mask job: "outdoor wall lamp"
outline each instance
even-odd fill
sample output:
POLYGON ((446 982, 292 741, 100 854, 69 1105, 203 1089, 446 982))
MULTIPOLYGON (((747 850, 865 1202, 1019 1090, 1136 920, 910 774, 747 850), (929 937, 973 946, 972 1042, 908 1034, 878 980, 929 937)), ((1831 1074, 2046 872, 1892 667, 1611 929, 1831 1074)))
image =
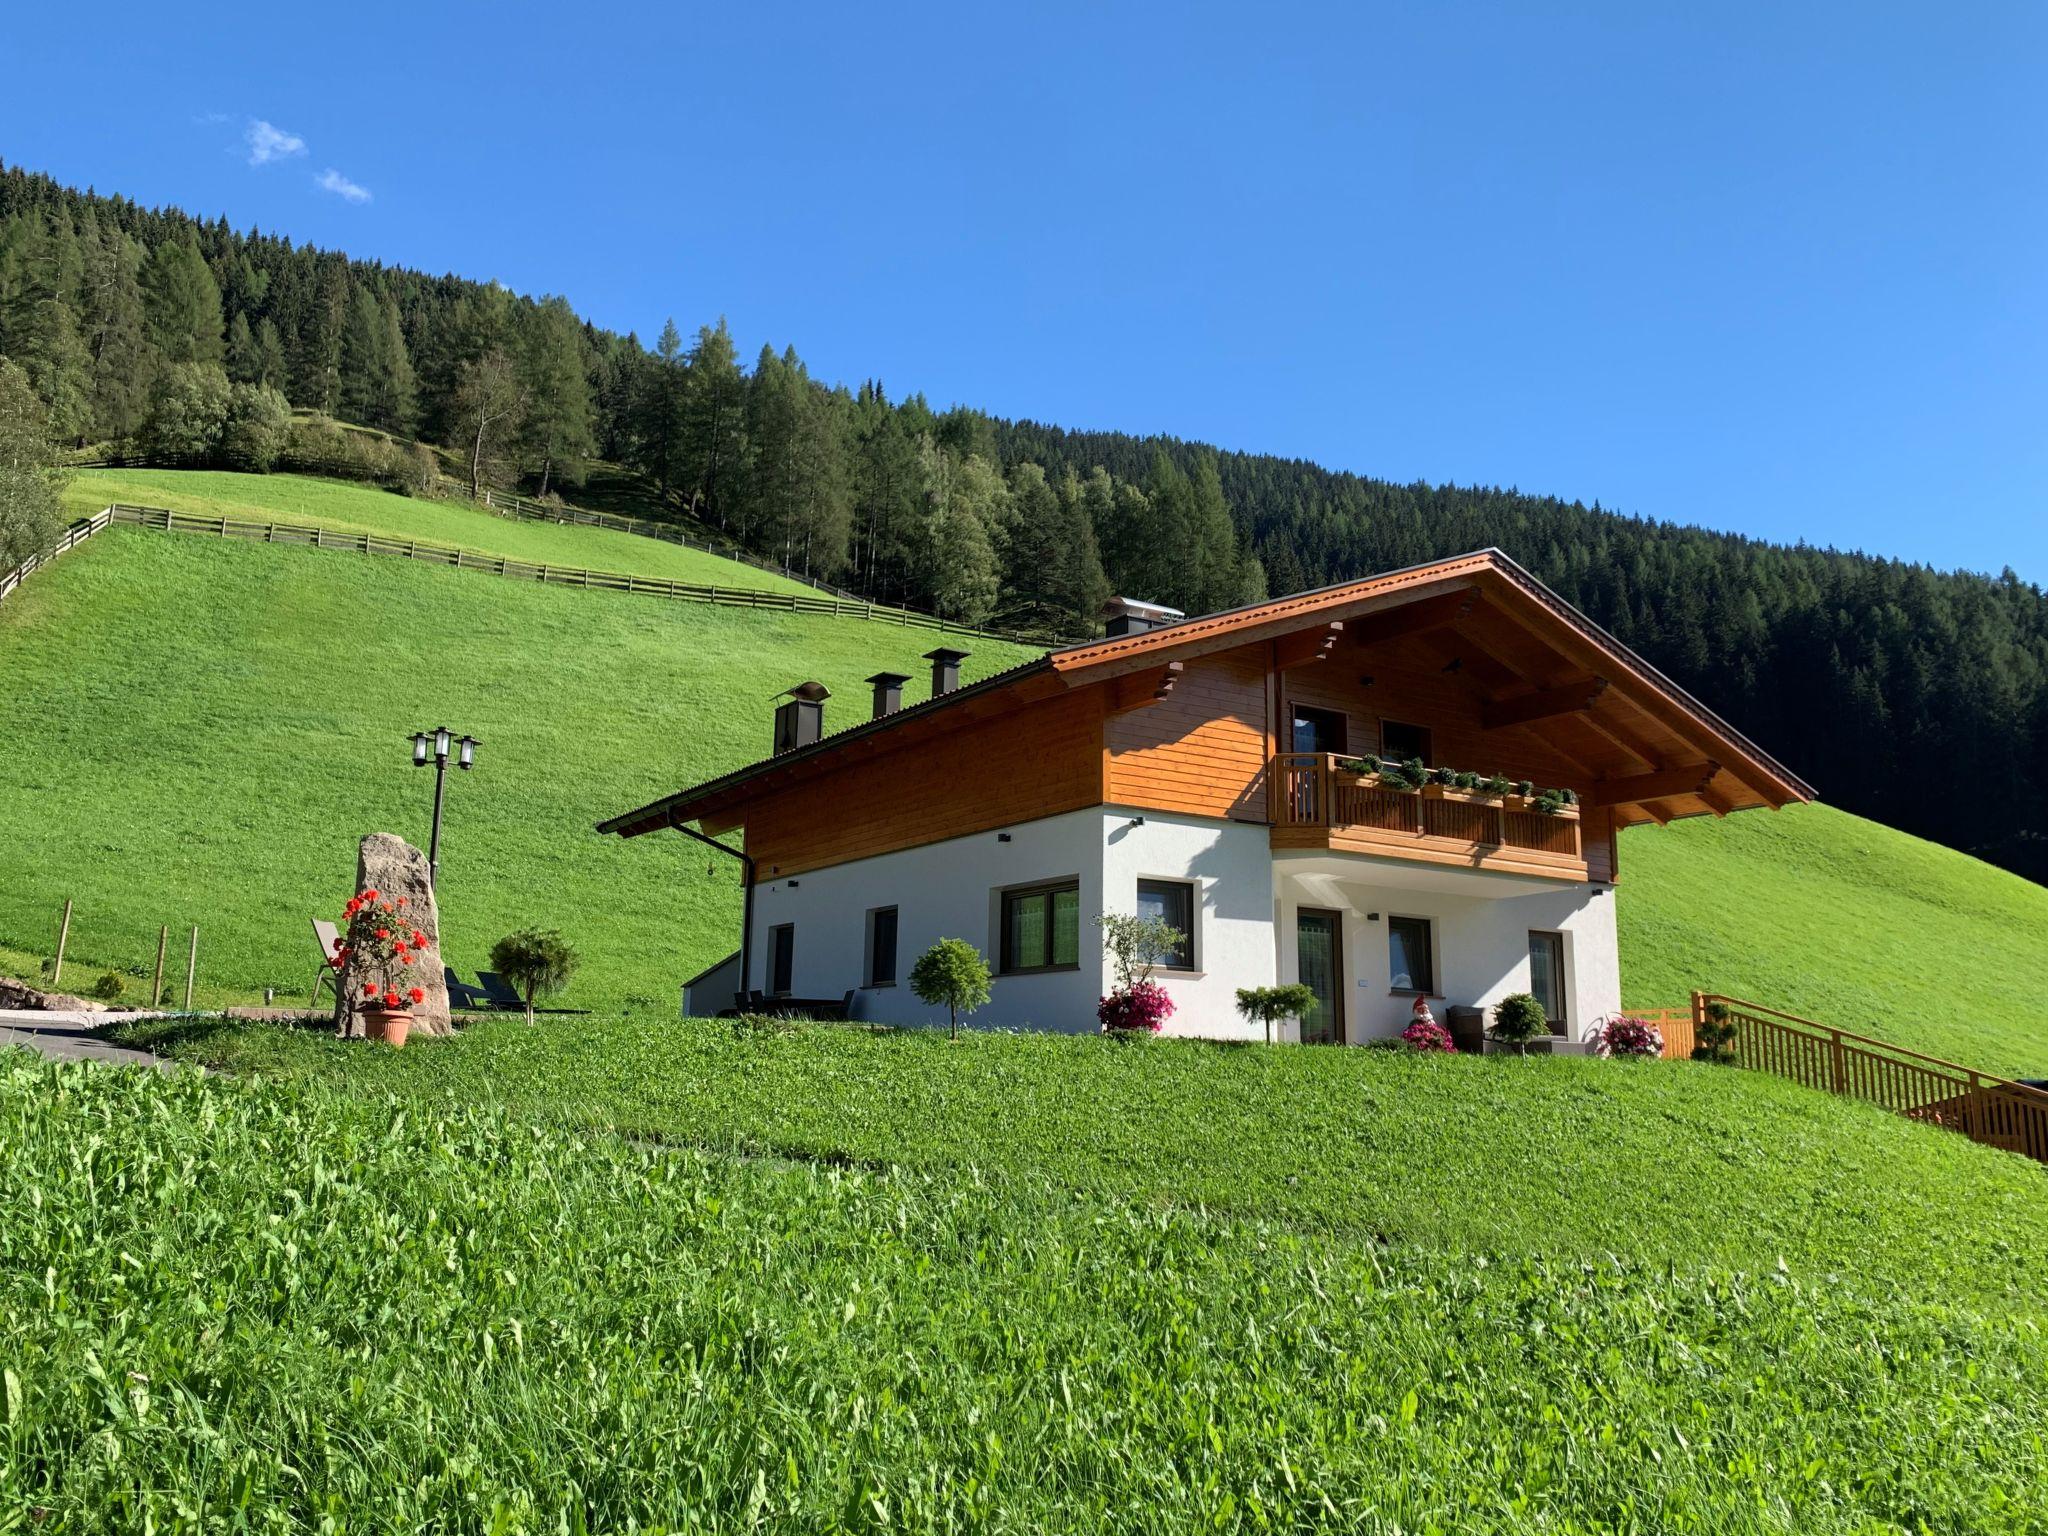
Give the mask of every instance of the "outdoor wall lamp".
POLYGON ((437 726, 431 732, 421 731, 413 733, 413 765, 420 769, 428 766, 430 745, 436 770, 435 789, 429 851, 430 887, 437 883, 438 867, 438 846, 441 828, 446 770, 452 745, 456 748, 458 767, 466 771, 473 768, 477 739, 465 734, 456 741, 447 726, 437 726))

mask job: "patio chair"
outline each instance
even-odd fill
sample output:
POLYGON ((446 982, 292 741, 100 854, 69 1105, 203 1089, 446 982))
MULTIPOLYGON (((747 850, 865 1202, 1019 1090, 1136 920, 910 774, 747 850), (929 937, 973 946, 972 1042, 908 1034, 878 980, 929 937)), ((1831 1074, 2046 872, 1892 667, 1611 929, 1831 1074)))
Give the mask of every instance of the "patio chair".
POLYGON ((498 1010, 525 1011, 525 1000, 511 984, 499 973, 488 970, 482 970, 477 973, 482 987, 484 1006, 498 1010))
POLYGON ((335 953, 340 943, 340 937, 336 924, 320 919, 312 919, 312 926, 320 947, 321 963, 316 972, 308 1004, 309 1008, 317 1006, 323 985, 340 1002, 337 983, 339 974, 332 964, 335 953))
POLYGON ((482 1009, 496 1006, 487 992, 481 988, 464 983, 453 969, 444 965, 444 979, 451 1008, 468 1009, 482 1009))

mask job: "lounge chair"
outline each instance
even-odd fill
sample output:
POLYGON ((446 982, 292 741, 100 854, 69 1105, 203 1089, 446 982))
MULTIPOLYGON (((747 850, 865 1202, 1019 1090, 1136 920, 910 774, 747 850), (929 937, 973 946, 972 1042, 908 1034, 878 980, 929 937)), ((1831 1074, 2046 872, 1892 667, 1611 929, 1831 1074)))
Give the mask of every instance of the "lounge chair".
POLYGON ((340 937, 336 924, 320 919, 312 919, 312 926, 321 951, 321 963, 316 972, 308 1004, 309 1008, 317 1006, 323 985, 340 1001, 337 985, 338 973, 333 965, 334 955, 340 943, 340 937))
POLYGON ((444 966, 444 979, 451 1008, 470 1010, 488 1008, 496 1006, 487 992, 480 988, 464 983, 452 968, 444 966))
MULTIPOLYGON (((496 1010, 525 1012, 526 1001, 500 973, 481 969, 477 974, 486 996, 485 1006, 496 1010)), ((586 1014, 589 1010, 537 1007, 533 1011, 537 1014, 572 1015, 586 1014)))

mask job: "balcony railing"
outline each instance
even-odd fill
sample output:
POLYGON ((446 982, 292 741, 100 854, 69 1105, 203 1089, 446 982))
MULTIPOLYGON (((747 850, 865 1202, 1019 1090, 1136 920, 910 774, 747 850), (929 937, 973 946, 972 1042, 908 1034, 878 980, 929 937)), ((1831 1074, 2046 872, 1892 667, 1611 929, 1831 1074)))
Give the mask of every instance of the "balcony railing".
POLYGON ((1336 754, 1284 753, 1274 758, 1268 780, 1274 847, 1328 849, 1416 858, 1429 862, 1501 869, 1581 880, 1588 877, 1579 814, 1571 805, 1546 814, 1521 797, 1431 785, 1419 791, 1382 786, 1377 777, 1343 769, 1336 754))

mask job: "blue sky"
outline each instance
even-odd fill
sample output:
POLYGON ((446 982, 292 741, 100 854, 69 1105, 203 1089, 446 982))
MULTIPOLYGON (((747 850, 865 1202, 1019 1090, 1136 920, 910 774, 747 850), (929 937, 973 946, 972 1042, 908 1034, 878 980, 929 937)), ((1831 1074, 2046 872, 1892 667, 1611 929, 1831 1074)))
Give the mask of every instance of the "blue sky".
POLYGON ((1164 7, 214 6, 206 22, 164 6, 29 7, 9 20, 0 157, 65 179, 397 262, 564 294, 600 323, 642 334, 727 314, 744 352, 792 341, 817 375, 1074 426, 1173 433, 1392 478, 1508 484, 1654 516, 2048 580, 2048 91, 2048 9, 2037 5, 1439 5, 1164 7))

